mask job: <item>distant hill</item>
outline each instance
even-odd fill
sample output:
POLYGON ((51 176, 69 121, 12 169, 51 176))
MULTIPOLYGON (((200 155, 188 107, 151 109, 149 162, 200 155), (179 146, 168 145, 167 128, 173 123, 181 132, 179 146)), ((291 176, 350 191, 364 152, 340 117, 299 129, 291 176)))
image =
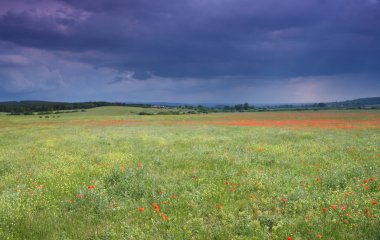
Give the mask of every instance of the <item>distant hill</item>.
POLYGON ((262 105, 261 107, 269 109, 277 109, 275 110, 284 109, 296 109, 300 110, 301 109, 305 110, 310 109, 357 109, 366 108, 364 109, 373 108, 380 108, 380 97, 371 97, 367 98, 362 98, 351 100, 331 102, 306 103, 300 103, 294 104, 296 103, 284 104, 262 105))
POLYGON ((201 112, 226 111, 247 111, 278 110, 290 110, 294 109, 298 110, 323 109, 339 109, 380 108, 380 97, 371 97, 369 98, 363 98, 345 101, 335 102, 300 104, 264 105, 258 108, 252 106, 247 104, 249 103, 233 105, 221 105, 209 103, 197 104, 176 103, 162 102, 136 103, 107 102, 103 101, 93 102, 55 102, 31 100, 23 101, 12 101, 0 102, 0 112, 6 112, 12 114, 32 114, 36 112, 43 113, 48 113, 71 110, 87 109, 104 106, 120 106, 143 107, 147 108, 152 107, 165 107, 180 108, 182 107, 192 109, 196 108, 201 112))
POLYGON ((327 103, 326 102, 327 106, 341 107, 357 107, 362 106, 360 107, 373 106, 380 106, 380 97, 372 97, 368 98, 362 98, 351 100, 344 101, 338 102, 333 102, 327 103))

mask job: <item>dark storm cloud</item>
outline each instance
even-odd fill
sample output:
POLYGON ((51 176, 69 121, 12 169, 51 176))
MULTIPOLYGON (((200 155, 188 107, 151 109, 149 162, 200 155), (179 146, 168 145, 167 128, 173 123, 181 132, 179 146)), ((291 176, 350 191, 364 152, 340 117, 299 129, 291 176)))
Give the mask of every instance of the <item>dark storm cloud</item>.
MULTIPOLYGON (((273 0, 168 0, 162 1, 140 0, 54 0, 10 1, 3 2, 0 14, 0 90, 16 89, 34 91, 41 89, 72 89, 76 86, 94 88, 88 94, 95 98, 97 90, 107 88, 110 96, 122 86, 131 91, 147 85, 161 84, 151 91, 153 97, 165 93, 169 101, 176 91, 184 95, 207 94, 203 89, 216 89, 221 96, 214 96, 215 101, 223 98, 229 88, 237 97, 242 85, 253 91, 267 91, 278 88, 303 90, 307 88, 320 90, 327 88, 327 82, 336 81, 329 86, 337 88, 345 80, 351 82, 348 97, 360 82, 361 73, 367 86, 376 85, 380 71, 380 5, 378 0, 310 0, 306 1, 292 0, 287 1, 273 0), (313 78, 325 84, 317 86, 313 78), (175 87, 184 87, 178 91, 175 87)), ((299 93, 295 99, 309 99, 299 93)), ((374 93, 368 86, 367 94, 374 93)))
POLYGON ((292 76, 377 71, 380 60, 380 5, 375 1, 361 1, 357 0, 341 1, 250 1, 246 0, 234 1, 183 1, 105 0, 78 1, 62 0, 64 8, 58 8, 53 12, 42 14, 35 14, 36 10, 32 8, 21 12, 11 8, 1 16, 0 23, 1 39, 21 45, 51 50, 80 51, 97 50, 100 57, 104 53, 110 57, 103 60, 99 57, 83 60, 97 67, 107 67, 136 72, 136 77, 146 78, 148 72, 156 75, 170 77, 207 77, 240 75, 251 76, 292 76))

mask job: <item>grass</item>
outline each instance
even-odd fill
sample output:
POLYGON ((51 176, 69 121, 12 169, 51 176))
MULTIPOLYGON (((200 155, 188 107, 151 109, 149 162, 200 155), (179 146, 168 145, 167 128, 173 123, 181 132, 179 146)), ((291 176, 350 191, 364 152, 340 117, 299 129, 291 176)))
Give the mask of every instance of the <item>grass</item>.
MULTIPOLYGON (((138 116, 133 114, 141 110, 116 107, 103 107, 85 112, 62 114, 60 118, 40 119, 36 116, 0 116, 0 239, 289 239, 378 239, 380 235, 380 215, 379 202, 380 158, 380 127, 340 129, 331 128, 305 127, 297 129, 286 127, 254 127, 215 125, 209 121, 224 119, 303 119, 311 116, 292 112, 275 115, 268 113, 250 113, 166 116, 138 116), (140 120, 138 124, 132 123, 114 124, 113 120, 140 120)), ((352 122, 363 118, 380 119, 380 111, 369 111, 367 115, 360 111, 340 112, 329 111, 319 116, 352 122)))

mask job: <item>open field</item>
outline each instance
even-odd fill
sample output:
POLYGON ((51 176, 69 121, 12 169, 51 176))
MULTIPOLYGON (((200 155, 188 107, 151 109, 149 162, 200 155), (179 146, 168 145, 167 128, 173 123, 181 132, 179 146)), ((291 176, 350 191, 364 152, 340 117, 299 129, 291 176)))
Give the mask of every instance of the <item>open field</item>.
POLYGON ((141 116, 134 114, 141 111, 154 112, 162 110, 119 107, 103 107, 80 112, 63 114, 48 118, 36 116, 10 116, 0 115, 0 239, 289 239, 380 239, 380 111, 348 111, 223 113, 200 115, 165 115, 141 116))

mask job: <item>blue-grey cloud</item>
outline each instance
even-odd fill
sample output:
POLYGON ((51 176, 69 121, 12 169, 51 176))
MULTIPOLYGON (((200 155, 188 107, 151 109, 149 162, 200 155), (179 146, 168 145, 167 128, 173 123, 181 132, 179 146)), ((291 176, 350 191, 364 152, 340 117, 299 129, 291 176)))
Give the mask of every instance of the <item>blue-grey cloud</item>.
MULTIPOLYGON (((67 84, 73 84, 70 79, 74 73, 82 72, 88 77, 87 82, 103 82, 109 85, 152 79, 170 79, 173 83, 190 79, 204 81, 204 88, 212 87, 217 78, 219 86, 232 85, 236 89, 251 83, 266 85, 279 81, 285 84, 287 79, 304 78, 321 80, 320 76, 332 80, 328 76, 365 76, 366 85, 373 85, 378 81, 377 77, 380 72, 380 5, 378 0, 342 0, 330 1, 320 0, 300 1, 296 0, 284 1, 277 0, 261 1, 237 0, 187 0, 183 1, 169 0, 159 2, 144 0, 70 0, 50 1, 46 0, 14 2, 5 0, 4 8, 0 12, 0 79, 8 89, 16 85, 9 82, 22 82, 22 76, 13 74, 12 69, 17 68, 29 73, 35 71, 49 75, 43 69, 50 68, 59 73, 56 83, 45 81, 49 85, 57 87, 67 84), (107 68, 103 81, 95 79, 97 74, 107 68), (26 49, 34 49, 33 56, 25 56, 26 49), (39 58, 49 55, 49 61, 44 61, 39 58), (11 52, 5 45, 11 46, 15 49, 11 52), (69 65, 70 61, 78 66, 69 65), (27 58, 32 61, 27 64, 27 58)), ((41 89, 44 81, 30 80, 36 87, 30 89, 41 89)), ((358 78, 350 78, 346 81, 359 82, 358 78)), ((187 91, 199 92, 198 88, 187 91)))

